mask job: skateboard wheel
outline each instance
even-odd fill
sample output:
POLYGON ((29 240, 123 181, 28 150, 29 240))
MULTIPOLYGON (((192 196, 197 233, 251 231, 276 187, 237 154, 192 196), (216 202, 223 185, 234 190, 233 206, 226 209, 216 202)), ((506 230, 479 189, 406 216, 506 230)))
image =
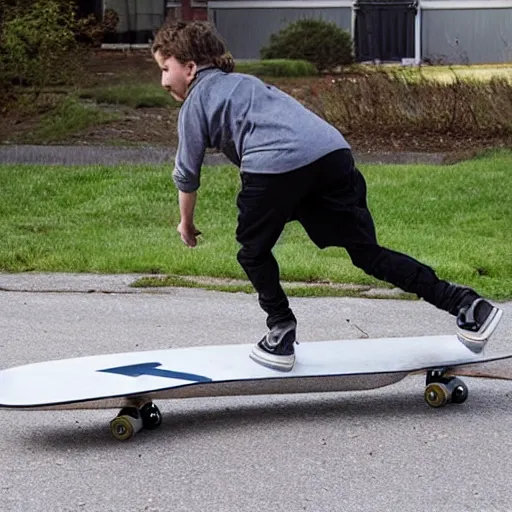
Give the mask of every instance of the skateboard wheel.
POLYGON ((467 387, 463 381, 457 378, 453 378, 450 383, 451 391, 451 402, 455 404, 462 404, 467 400, 469 392, 467 387))
POLYGON ((128 408, 123 408, 120 412, 117 417, 110 422, 110 432, 115 438, 121 441, 125 441, 133 437, 136 433, 142 429, 143 425, 142 419, 137 408, 130 407, 128 408))
POLYGON ((142 406, 139 411, 142 419, 144 429, 152 430, 157 428, 161 425, 162 421, 162 416, 160 411, 157 406, 150 402, 142 406))
POLYGON ((450 394, 446 386, 442 383, 435 382, 427 385, 425 389, 424 396, 425 400, 429 406, 434 408, 438 408, 447 404, 450 399, 450 394))

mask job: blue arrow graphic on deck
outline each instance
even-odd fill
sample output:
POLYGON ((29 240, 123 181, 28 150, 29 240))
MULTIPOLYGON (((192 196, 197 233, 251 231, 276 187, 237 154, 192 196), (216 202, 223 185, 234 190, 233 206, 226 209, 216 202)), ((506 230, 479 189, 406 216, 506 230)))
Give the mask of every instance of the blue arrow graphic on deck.
POLYGON ((162 366, 161 363, 155 362, 148 362, 150 363, 145 363, 99 370, 97 372, 112 373, 133 377, 137 377, 145 375, 155 376, 164 378, 186 380, 196 382, 211 382, 213 379, 200 375, 195 374, 159 369, 158 367, 162 366))

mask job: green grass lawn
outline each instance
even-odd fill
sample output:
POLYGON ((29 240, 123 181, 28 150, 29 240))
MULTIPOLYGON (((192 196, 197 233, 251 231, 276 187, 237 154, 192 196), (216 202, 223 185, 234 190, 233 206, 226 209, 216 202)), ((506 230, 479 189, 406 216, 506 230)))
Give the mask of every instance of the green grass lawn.
POLYGON ((71 134, 76 133, 91 127, 101 125, 118 119, 117 115, 113 113, 107 113, 94 104, 89 105, 85 105, 79 102, 75 96, 68 96, 54 108, 42 115, 38 124, 26 137, 26 143, 43 144, 55 142, 71 134))
POLYGON ((315 66, 311 63, 307 61, 301 60, 271 59, 266 60, 253 60, 251 61, 237 60, 235 64, 235 71, 239 73, 251 74, 256 76, 269 77, 296 77, 317 76, 318 72, 315 66))
POLYGON ((126 84, 104 87, 98 87, 84 90, 79 93, 79 97, 82 98, 95 100, 98 104, 102 103, 120 105, 126 105, 134 108, 175 107, 179 105, 177 101, 172 98, 168 92, 163 89, 159 83, 155 82, 150 84, 142 84, 138 85, 126 84))
POLYGON ((377 72, 389 72, 393 74, 397 73, 411 79, 425 78, 434 80, 444 83, 450 83, 457 79, 484 82, 488 82, 492 79, 505 79, 512 82, 512 64, 472 65, 446 65, 440 66, 423 65, 419 67, 415 66, 403 66, 399 64, 389 64, 381 66, 377 66, 364 64, 356 64, 349 68, 354 71, 377 72))
POLYGON ((495 64, 493 65, 477 65, 465 66, 461 65, 453 66, 423 66, 421 69, 425 76, 437 79, 435 80, 450 82, 454 80, 456 76, 462 79, 467 79, 483 81, 488 81, 494 78, 500 78, 512 81, 512 64, 495 64))
MULTIPOLYGON (((234 239, 237 212, 234 199, 239 188, 238 171, 232 167, 204 168, 198 202, 196 224, 203 233, 198 248, 190 249, 182 244, 175 230, 178 220, 176 192, 170 178, 171 166, 66 167, 58 166, 25 166, 3 165, 0 169, 0 269, 6 271, 47 271, 116 273, 123 272, 246 278, 236 260, 237 244, 234 239)), ((381 245, 405 252, 434 267, 442 278, 469 285, 494 299, 512 299, 512 171, 512 152, 501 152, 451 166, 361 166, 369 184, 369 203, 374 216, 381 245)), ((342 248, 318 250, 307 238, 299 224, 289 224, 275 250, 284 279, 290 281, 348 283, 377 286, 384 286, 353 266, 342 248)))

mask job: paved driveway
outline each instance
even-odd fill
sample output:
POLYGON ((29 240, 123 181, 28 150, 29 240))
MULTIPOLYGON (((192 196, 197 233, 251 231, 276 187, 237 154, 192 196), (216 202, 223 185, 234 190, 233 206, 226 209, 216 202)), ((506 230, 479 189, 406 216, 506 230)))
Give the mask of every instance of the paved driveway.
MULTIPOLYGON (((0 509, 4 511, 171 511, 175 512, 304 511, 510 511, 512 462, 511 405, 512 382, 466 380, 471 392, 466 404, 433 411, 422 401, 423 379, 413 376, 396 385, 371 392, 212 398, 160 402, 165 422, 159 430, 142 433, 124 444, 112 439, 107 424, 117 411, 20 412, 0 411, 0 509)), ((0 368, 44 360, 107 353, 175 347, 254 342, 262 333, 264 318, 253 295, 173 289, 144 292, 127 288, 131 277, 0 275, 0 358, 0 368)), ((422 302, 339 298, 293 299, 292 303, 300 321, 301 341, 344 338, 443 334, 453 332, 453 318, 422 302)), ((506 350, 512 340, 512 303, 505 303, 505 318, 492 346, 497 350, 506 350)))

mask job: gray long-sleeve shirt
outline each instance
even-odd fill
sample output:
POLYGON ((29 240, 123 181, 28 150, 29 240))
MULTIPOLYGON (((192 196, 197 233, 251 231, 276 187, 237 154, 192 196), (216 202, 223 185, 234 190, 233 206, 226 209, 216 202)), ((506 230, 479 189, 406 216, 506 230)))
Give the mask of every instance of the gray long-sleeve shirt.
POLYGON ((333 151, 350 147, 339 131, 290 96, 276 88, 265 84, 256 77, 237 73, 226 73, 216 68, 210 68, 199 72, 179 112, 178 123, 179 140, 173 176, 177 188, 184 192, 193 192, 200 186, 200 173, 206 148, 214 148, 223 152, 243 173, 285 173, 304 166, 333 151))

